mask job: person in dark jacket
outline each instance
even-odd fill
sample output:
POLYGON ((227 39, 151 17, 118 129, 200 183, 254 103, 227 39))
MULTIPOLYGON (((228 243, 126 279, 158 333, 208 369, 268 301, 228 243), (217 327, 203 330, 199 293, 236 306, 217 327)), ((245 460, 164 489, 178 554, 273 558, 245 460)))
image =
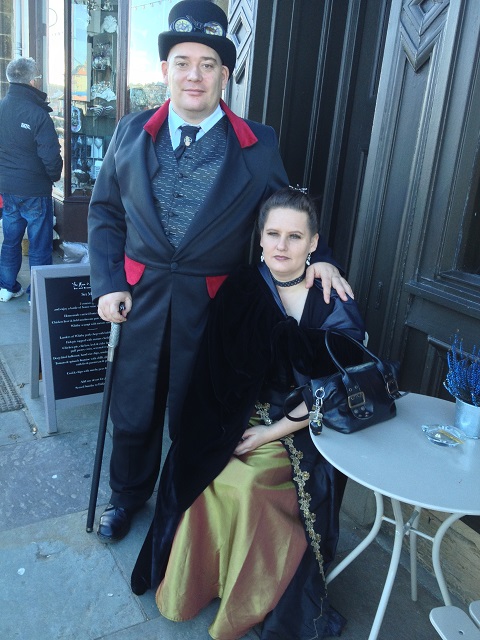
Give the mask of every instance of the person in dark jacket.
MULTIPOLYGON (((278 151, 278 141, 273 128, 237 117, 220 98, 237 61, 235 45, 227 36, 227 16, 216 4, 202 0, 182 0, 171 9, 168 21, 171 29, 159 35, 159 51, 164 78, 172 98, 158 109, 126 115, 119 123, 107 151, 93 191, 89 209, 89 249, 92 293, 102 320, 123 324, 117 353, 110 414, 113 422, 113 448, 110 463, 111 502, 101 516, 97 533, 102 542, 121 540, 129 531, 132 515, 151 497, 160 467, 164 417, 168 393, 168 425, 171 436, 175 433, 197 350, 206 325, 209 303, 220 283, 247 257, 257 211, 267 196, 289 182, 278 151), (191 126, 183 143, 181 134, 185 125, 191 126)), ((333 265, 329 249, 323 241, 313 260, 324 262, 314 268, 329 291, 331 283, 343 293, 348 285, 333 265)))
POLYGON ((22 259, 21 243, 26 229, 29 241, 29 267, 52 264, 53 220, 52 184, 60 179, 63 165, 58 137, 49 114, 52 110, 46 101, 46 94, 35 87, 39 77, 36 64, 32 58, 17 58, 7 65, 6 74, 10 85, 7 95, 0 103, 0 192, 3 198, 3 231, 4 237, 0 258, 0 302, 7 302, 13 298, 21 296, 24 292, 17 278, 22 259))

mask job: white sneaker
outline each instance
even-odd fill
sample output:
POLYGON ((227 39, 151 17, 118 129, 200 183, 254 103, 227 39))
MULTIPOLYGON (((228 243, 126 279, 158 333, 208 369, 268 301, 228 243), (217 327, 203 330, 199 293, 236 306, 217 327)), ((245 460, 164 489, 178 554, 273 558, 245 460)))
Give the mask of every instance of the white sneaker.
POLYGON ((13 293, 4 288, 0 288, 0 302, 7 302, 13 298, 17 298, 24 294, 25 292, 22 287, 18 292, 13 293))

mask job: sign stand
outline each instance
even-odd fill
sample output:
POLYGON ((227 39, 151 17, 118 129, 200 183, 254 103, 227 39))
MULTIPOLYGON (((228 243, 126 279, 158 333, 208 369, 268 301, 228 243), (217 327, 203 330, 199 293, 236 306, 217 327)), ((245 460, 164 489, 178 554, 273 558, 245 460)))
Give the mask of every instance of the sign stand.
POLYGON ((58 432, 56 412, 58 407, 72 407, 101 401, 104 387, 110 325, 99 318, 96 307, 91 301, 90 278, 90 266, 86 264, 64 264, 33 267, 31 274, 31 315, 30 374, 31 398, 39 398, 40 366, 44 389, 44 395, 48 434, 58 432))

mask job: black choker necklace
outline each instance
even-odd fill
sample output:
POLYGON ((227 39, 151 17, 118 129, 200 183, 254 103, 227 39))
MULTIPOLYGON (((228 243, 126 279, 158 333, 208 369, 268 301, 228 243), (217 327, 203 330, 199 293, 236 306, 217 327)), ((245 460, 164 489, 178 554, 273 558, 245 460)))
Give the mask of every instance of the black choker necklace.
POLYGON ((272 276, 273 281, 277 286, 284 287, 289 287, 298 284, 304 280, 306 275, 306 274, 305 270, 302 275, 292 280, 284 282, 280 281, 279 281, 272 276))

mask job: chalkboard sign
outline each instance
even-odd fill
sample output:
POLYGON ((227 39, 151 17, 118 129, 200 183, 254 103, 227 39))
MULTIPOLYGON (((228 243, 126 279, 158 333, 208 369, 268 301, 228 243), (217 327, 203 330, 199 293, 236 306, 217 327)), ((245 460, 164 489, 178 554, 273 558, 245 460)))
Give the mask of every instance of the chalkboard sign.
POLYGON ((99 318, 96 307, 91 299, 89 264, 64 264, 36 267, 32 268, 31 301, 31 388, 32 397, 39 397, 39 354, 41 359, 41 369, 44 386, 48 433, 57 432, 56 407, 83 404, 101 401, 104 386, 110 325, 99 318))
POLYGON ((107 348, 110 325, 99 318, 96 307, 92 304, 89 276, 61 279, 61 287, 57 279, 45 279, 45 289, 47 301, 48 325, 52 363, 55 398, 60 399, 102 392, 105 378, 107 348))

